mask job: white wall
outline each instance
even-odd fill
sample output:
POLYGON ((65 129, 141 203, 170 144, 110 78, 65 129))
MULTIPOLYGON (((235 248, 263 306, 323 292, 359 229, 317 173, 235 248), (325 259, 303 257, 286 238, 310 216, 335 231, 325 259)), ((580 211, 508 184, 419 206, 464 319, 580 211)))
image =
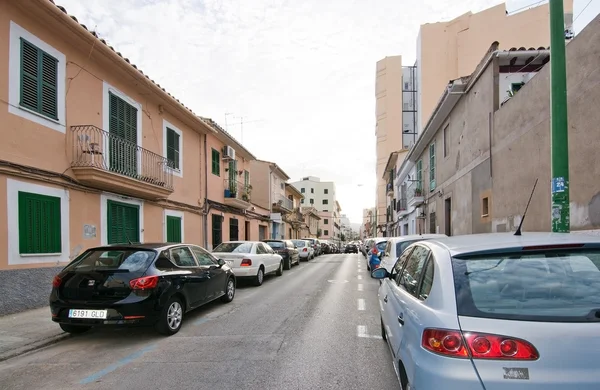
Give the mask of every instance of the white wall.
POLYGON ((301 192, 303 187, 306 191, 302 194, 305 196, 304 203, 301 205, 305 207, 312 206, 319 211, 323 211, 334 212, 336 199, 335 188, 335 182, 324 182, 313 180, 301 180, 290 184, 301 192), (328 203, 327 205, 323 205, 323 199, 327 199, 328 203), (314 199, 314 204, 311 205, 309 199, 314 199), (328 194, 323 193, 326 188, 328 190, 328 194), (311 188, 314 189, 314 193, 311 193, 311 188))
POLYGON ((507 92, 511 90, 511 83, 527 83, 530 79, 538 73, 514 73, 504 74, 502 72, 499 76, 499 96, 500 102, 504 102, 509 96, 509 92, 507 92))

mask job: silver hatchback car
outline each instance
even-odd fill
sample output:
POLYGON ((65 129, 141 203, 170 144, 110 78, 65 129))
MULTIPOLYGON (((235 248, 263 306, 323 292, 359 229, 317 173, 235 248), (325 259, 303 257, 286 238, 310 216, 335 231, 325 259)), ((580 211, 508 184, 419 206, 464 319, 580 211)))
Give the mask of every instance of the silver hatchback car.
POLYGON ((600 238, 578 234, 526 233, 518 237, 509 233, 458 236, 418 242, 407 248, 395 264, 391 273, 384 268, 375 269, 371 274, 382 281, 379 292, 382 335, 390 348, 394 365, 403 389, 486 390, 522 389, 548 390, 569 389, 585 390, 600 389, 599 363, 600 359, 600 238))

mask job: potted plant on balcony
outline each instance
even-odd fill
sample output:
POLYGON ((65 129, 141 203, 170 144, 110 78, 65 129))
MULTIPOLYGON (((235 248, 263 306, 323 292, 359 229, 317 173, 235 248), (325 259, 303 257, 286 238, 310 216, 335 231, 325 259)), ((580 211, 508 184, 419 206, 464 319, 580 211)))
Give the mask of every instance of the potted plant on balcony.
POLYGON ((416 188, 414 192, 414 196, 418 197, 422 196, 422 189, 420 188, 416 188))
POLYGON ((244 191, 242 194, 242 199, 245 201, 249 202, 250 200, 250 196, 252 188, 251 184, 250 186, 249 184, 248 186, 246 186, 244 191))

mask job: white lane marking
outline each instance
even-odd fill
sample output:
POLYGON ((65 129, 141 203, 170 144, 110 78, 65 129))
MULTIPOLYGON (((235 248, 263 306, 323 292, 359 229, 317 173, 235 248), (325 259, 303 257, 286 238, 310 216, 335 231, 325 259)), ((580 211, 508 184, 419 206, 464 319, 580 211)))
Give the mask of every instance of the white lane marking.
POLYGON ((366 304, 364 299, 358 299, 357 304, 359 312, 360 311, 364 311, 366 308, 366 304))
POLYGON ((379 335, 369 335, 367 331, 367 326, 363 325, 357 325, 357 337, 362 338, 382 339, 383 338, 379 335))
POLYGON ((358 284, 358 291, 363 291, 363 284, 358 284))
POLYGON ((357 277, 359 281, 360 280, 362 279, 362 275, 358 275, 357 277))

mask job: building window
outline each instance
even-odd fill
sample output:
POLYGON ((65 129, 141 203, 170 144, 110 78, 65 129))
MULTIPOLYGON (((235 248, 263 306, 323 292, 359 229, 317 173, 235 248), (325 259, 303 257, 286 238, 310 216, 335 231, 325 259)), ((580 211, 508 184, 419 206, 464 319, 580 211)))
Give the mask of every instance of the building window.
POLYGON ((220 152, 212 147, 212 159, 211 157, 212 165, 211 163, 212 170, 212 174, 217 175, 215 176, 220 176, 221 169, 220 164, 220 152))
POLYGON ((165 225, 164 238, 166 242, 177 243, 184 242, 184 213, 180 211, 172 210, 164 210, 165 220, 165 225))
POLYGON ((322 202, 323 205, 328 205, 328 200, 327 199, 323 199, 322 202))
POLYGON ((314 199, 311 198, 309 202, 311 205, 314 204, 314 199))
POLYGON ((324 189, 324 194, 328 194, 328 189, 324 189))
POLYGON ((182 176, 183 165, 182 150, 182 132, 171 124, 166 121, 163 121, 164 147, 164 156, 167 158, 169 167, 172 169, 174 174, 180 177, 182 176))
POLYGON ((38 38, 14 22, 10 20, 10 36, 7 45, 9 51, 8 56, 8 112, 60 132, 66 133, 65 118, 65 96, 66 62, 65 55, 38 38))
POLYGON ((123 244, 131 242, 136 243, 140 242, 140 206, 133 204, 120 202, 111 200, 107 200, 107 244, 123 244))
POLYGON ((430 221, 430 225, 429 229, 431 234, 436 234, 437 232, 436 214, 435 212, 431 212, 430 214, 430 218, 429 223, 430 221))
POLYGON ((324 225, 328 225, 328 219, 324 219, 324 225))
POLYGON ((138 141, 138 111, 136 107, 130 104, 109 90, 108 94, 109 102, 109 120, 108 124, 110 137, 109 148, 110 169, 130 177, 137 177, 138 171, 138 155, 137 151, 138 141))
POLYGON ((429 165, 430 192, 434 191, 436 187, 436 178, 435 173, 436 165, 435 144, 436 143, 432 143, 429 148, 429 161, 430 167, 429 165))
POLYGON ((323 209, 323 212, 327 212, 329 211, 325 209, 324 211, 323 209))
POLYGON ((174 216, 166 216, 166 230, 167 228, 166 237, 166 241, 170 243, 182 243, 182 221, 180 217, 174 216))
POLYGON ((305 193, 305 188, 301 188, 301 193, 305 193))
POLYGON ((61 221, 61 199, 57 197, 18 191, 18 219, 19 241, 19 254, 58 254, 62 252, 61 221))
POLYGON ((221 216, 216 214, 212 214, 211 216, 212 238, 212 247, 213 249, 217 247, 222 241, 222 218, 221 216))
POLYGON ((324 230, 323 234, 324 232, 324 236, 328 236, 329 234, 328 230, 324 230))
POLYGON ((511 83, 511 91, 513 94, 520 90, 525 84, 524 82, 519 82, 521 83, 511 83))
POLYGON ((423 189, 422 184, 423 186, 422 173, 423 169, 422 168, 422 159, 419 159, 416 165, 416 178, 417 182, 416 187, 417 189, 421 190, 423 189))
POLYGON ((229 236, 230 241, 235 241, 239 240, 239 232, 238 219, 234 218, 230 218, 229 221, 229 236))
POLYGON ((280 184, 280 187, 283 191, 285 188, 285 184, 283 182, 280 184))
POLYGON ((482 200, 482 217, 486 217, 489 216, 489 199, 488 197, 484 197, 482 200))
POLYGON ((26 108, 36 112, 46 117, 56 120, 58 119, 58 60, 52 56, 21 37, 21 49, 20 88, 20 105, 26 108))
POLYGON ((250 172, 246 170, 244 170, 244 187, 247 192, 250 189, 248 188, 250 185, 250 172))
POLYGON ((304 199, 305 201, 304 197, 302 200, 301 198, 301 204, 304 204, 304 199))
POLYGON ((449 154, 449 144, 448 133, 449 125, 446 125, 443 130, 443 137, 444 153, 444 157, 447 157, 449 154))
POLYGON ((311 193, 314 194, 314 188, 311 188, 311 193))

